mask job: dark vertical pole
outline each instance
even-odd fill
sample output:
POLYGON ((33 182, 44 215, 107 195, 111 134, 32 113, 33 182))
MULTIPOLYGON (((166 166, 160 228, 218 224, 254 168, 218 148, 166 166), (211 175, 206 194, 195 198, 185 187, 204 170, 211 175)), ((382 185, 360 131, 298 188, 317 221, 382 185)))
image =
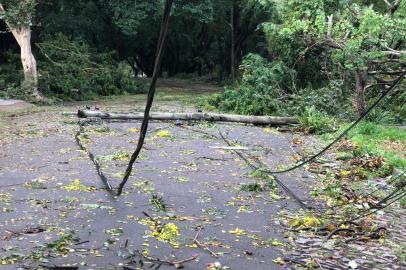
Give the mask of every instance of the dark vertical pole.
POLYGON ((155 64, 152 78, 148 94, 147 101, 144 113, 144 117, 141 128, 138 143, 136 149, 132 155, 129 163, 126 170, 125 175, 117 190, 117 195, 121 195, 123 189, 131 174, 133 166, 138 156, 142 149, 147 131, 149 122, 149 117, 150 111, 152 106, 155 93, 157 79, 160 72, 160 68, 162 61, 163 52, 168 28, 171 9, 173 4, 173 0, 166 0, 160 34, 158 42, 155 64))
POLYGON ((234 25, 234 1, 232 1, 231 8, 231 16, 230 20, 231 30, 231 72, 232 82, 234 85, 235 79, 235 49, 234 51, 235 46, 235 42, 234 25))

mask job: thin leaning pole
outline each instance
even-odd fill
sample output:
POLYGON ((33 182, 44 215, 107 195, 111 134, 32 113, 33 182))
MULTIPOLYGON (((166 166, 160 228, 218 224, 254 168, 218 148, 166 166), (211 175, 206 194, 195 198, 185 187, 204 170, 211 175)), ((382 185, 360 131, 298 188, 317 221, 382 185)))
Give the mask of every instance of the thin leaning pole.
POLYGON ((156 56, 153 74, 148 94, 147 101, 145 108, 144 116, 141 127, 139 138, 136 149, 132 155, 128 165, 123 179, 118 188, 117 192, 117 196, 120 196, 122 192, 124 187, 128 180, 132 172, 133 166, 139 155, 143 147, 144 142, 147 132, 148 128, 150 111, 153 103, 156 88, 156 84, 162 61, 163 54, 169 22, 171 9, 173 4, 173 0, 166 0, 164 10, 163 18, 161 26, 160 36, 159 37, 156 56))

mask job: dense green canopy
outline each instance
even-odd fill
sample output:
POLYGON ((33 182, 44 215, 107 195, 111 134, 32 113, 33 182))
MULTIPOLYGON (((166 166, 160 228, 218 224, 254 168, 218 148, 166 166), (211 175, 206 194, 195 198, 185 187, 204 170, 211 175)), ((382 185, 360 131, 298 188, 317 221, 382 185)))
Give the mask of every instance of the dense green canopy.
MULTIPOLYGON (((162 76, 201 76, 219 82, 232 83, 235 73, 237 80, 223 95, 208 102, 218 108, 248 114, 288 113, 298 114, 313 106, 323 113, 349 115, 356 111, 361 114, 371 101, 378 96, 384 86, 388 86, 406 62, 406 0, 347 0, 343 1, 327 0, 302 1, 298 0, 195 0, 191 1, 177 0, 172 11, 169 34, 162 66, 162 76)), ((32 30, 32 47, 39 66, 39 89, 47 95, 67 99, 86 99, 98 94, 107 95, 143 89, 138 82, 132 82, 136 74, 151 77, 164 0, 117 1, 97 0, 24 1, 2 0, 5 11, 0 13, 0 42, 1 46, 0 57, 0 92, 2 96, 11 96, 22 93, 18 89, 22 75, 17 58, 19 49, 6 24, 11 25, 28 24, 32 30)), ((394 105, 398 118, 402 118, 404 113, 404 93, 394 105)))

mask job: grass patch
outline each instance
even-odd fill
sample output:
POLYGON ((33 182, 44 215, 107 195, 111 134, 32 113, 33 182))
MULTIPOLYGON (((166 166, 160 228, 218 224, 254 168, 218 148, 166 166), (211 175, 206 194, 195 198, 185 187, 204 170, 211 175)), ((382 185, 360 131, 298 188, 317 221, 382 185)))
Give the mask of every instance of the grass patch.
POLYGON ((350 132, 350 136, 353 143, 357 146, 356 153, 357 155, 368 154, 374 156, 383 156, 387 164, 400 169, 406 169, 406 130, 401 128, 383 126, 368 122, 360 124, 350 132))

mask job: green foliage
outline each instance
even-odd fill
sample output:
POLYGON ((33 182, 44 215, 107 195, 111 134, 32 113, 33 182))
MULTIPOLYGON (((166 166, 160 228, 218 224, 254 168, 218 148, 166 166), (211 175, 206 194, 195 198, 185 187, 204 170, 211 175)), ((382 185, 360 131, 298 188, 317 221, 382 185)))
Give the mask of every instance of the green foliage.
POLYGON ((331 81, 328 86, 318 88, 308 87, 298 90, 298 92, 292 93, 286 101, 284 106, 286 113, 293 115, 300 115, 309 108, 315 108, 322 113, 328 115, 346 119, 350 118, 352 115, 351 103, 349 99, 349 94, 343 81, 331 81))
POLYGON ((128 66, 123 64, 117 64, 114 60, 114 55, 106 53, 97 53, 91 50, 86 43, 78 41, 73 41, 62 35, 59 35, 37 45, 42 54, 39 62, 39 66, 41 75, 39 80, 41 91, 48 95, 57 97, 66 100, 79 100, 90 99, 97 95, 105 96, 122 94, 126 92, 136 93, 146 90, 141 85, 136 83, 128 66))
POLYGON ((262 185, 259 183, 252 183, 248 184, 242 184, 240 188, 241 191, 250 192, 263 192, 265 190, 263 185, 262 185))
POLYGON ((220 110, 243 114, 254 115, 265 115, 274 114, 278 111, 280 104, 277 98, 283 93, 283 88, 290 79, 286 67, 281 63, 271 64, 265 59, 258 55, 250 54, 245 57, 242 63, 241 68, 243 75, 240 83, 234 87, 226 89, 224 94, 208 101, 208 104, 219 108, 220 110))
POLYGON ((152 195, 149 201, 158 211, 162 211, 166 212, 168 210, 168 206, 164 200, 163 197, 157 194, 152 194, 152 195))
POLYGON ((264 28, 270 42, 280 39, 289 47, 288 40, 302 40, 303 47, 308 46, 309 42, 318 42, 325 47, 334 48, 328 52, 332 54, 330 60, 338 62, 346 68, 351 70, 364 67, 373 60, 384 59, 385 54, 382 52, 388 50, 389 42, 405 42, 404 29, 400 30, 399 26, 406 25, 405 17, 400 10, 392 15, 386 11, 376 10, 371 4, 358 4, 353 1, 337 1, 325 0, 309 1, 291 0, 293 1, 279 2, 281 13, 283 23, 279 24, 271 23, 264 24, 264 28), (332 22, 329 26, 329 16, 332 16, 332 22))
POLYGON ((31 26, 35 11, 36 4, 37 4, 35 0, 3 0, 2 2, 4 10, 3 12, 0 8, 0 20, 5 20, 10 27, 31 26))
POLYGON ((0 61, 3 63, 0 67, 0 97, 7 99, 16 99, 29 100, 32 98, 31 94, 31 90, 29 82, 20 82, 24 79, 21 64, 21 60, 19 55, 14 53, 11 51, 7 51, 0 56, 0 61))
POLYGON ((32 87, 31 89, 25 82, 23 82, 19 85, 18 85, 14 83, 8 83, 0 78, 0 98, 9 99, 17 99, 26 100, 30 101, 32 98, 31 91, 32 87))
POLYGON ((133 0, 115 1, 109 1, 103 0, 103 4, 112 18, 113 22, 124 34, 129 35, 135 35, 145 19, 150 18, 155 15, 161 9, 162 5, 162 1, 158 0, 148 1, 140 1, 134 2, 133 0))
POLYGON ((326 133, 334 131, 335 125, 336 125, 335 120, 335 119, 328 116, 326 114, 319 111, 313 106, 312 107, 306 108, 302 115, 299 118, 299 122, 302 129, 307 133, 314 133, 319 134, 326 133))
POLYGON ((107 51, 118 48, 115 44, 116 40, 114 36, 116 32, 116 28, 112 23, 108 16, 107 12, 109 11, 108 7, 104 6, 102 0, 60 0, 58 1, 39 1, 37 9, 41 20, 34 30, 40 38, 40 42, 44 41, 50 36, 54 36, 58 34, 63 34, 69 37, 85 41, 91 48, 95 48, 100 51, 107 51))
POLYGON ((212 23, 214 19, 215 13, 214 9, 216 4, 212 0, 208 0, 190 1, 181 0, 175 2, 175 7, 174 16, 179 17, 184 19, 185 17, 190 18, 196 19, 203 23, 212 23))
POLYGON ((406 209, 406 198, 402 198, 399 202, 401 207, 404 209, 406 209))
MULTIPOLYGON (((270 51, 275 53, 290 65, 300 69, 301 64, 314 63, 320 65, 319 74, 328 75, 320 78, 329 81, 338 79, 343 80, 345 89, 354 89, 355 74, 366 74, 360 83, 362 94, 367 97, 367 101, 375 99, 381 93, 379 85, 383 80, 389 80, 394 78, 386 76, 387 72, 401 69, 401 63, 406 61, 405 47, 406 27, 405 4, 403 3, 395 10, 389 10, 385 4, 374 1, 338 1, 324 0, 308 1, 293 0, 289 1, 277 1, 279 10, 280 21, 272 21, 264 24, 263 29, 267 37, 270 51), (368 72, 373 72, 379 76, 369 76, 368 72), (394 56, 399 61, 390 61, 394 56)), ((357 106, 358 106, 364 98, 357 98, 357 106)), ((302 74, 298 70, 298 79, 302 74)), ((312 65, 306 65, 310 70, 312 65)), ((399 108, 398 104, 393 104, 399 108)))

